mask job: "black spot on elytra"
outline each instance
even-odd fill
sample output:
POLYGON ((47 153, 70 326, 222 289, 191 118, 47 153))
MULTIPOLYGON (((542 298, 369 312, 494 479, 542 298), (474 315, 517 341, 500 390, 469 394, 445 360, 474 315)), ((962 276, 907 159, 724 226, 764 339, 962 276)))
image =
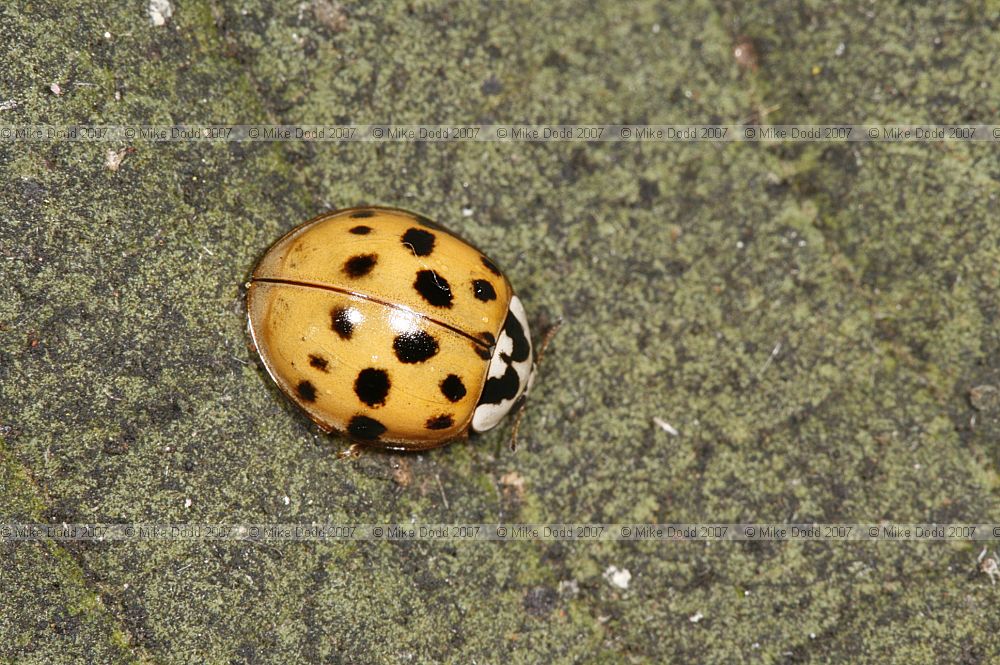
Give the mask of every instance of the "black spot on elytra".
POLYGON ((308 358, 309 358, 309 365, 321 371, 326 372, 328 371, 328 361, 324 357, 314 354, 310 354, 308 358))
POLYGON ((341 338, 347 340, 351 338, 354 329, 354 325, 349 316, 349 309, 340 307, 331 310, 331 328, 338 333, 341 338))
POLYGON ((523 327, 516 317, 509 311, 504 326, 504 333, 512 339, 513 347, 510 355, 502 354, 502 357, 509 362, 522 362, 528 359, 530 352, 530 344, 525 334, 523 327))
POLYGON ((478 404, 497 404, 505 400, 513 399, 519 389, 520 383, 519 377, 516 371, 513 367, 508 365, 504 374, 500 377, 489 378, 486 383, 478 404))
POLYGON ((373 217, 375 214, 375 212, 371 210, 363 210, 351 214, 350 217, 356 219, 373 217))
POLYGON ((384 405, 391 385, 388 374, 384 369, 366 368, 359 373, 354 384, 354 390, 361 401, 371 407, 384 405))
POLYGON ((486 342, 489 346, 493 346, 496 342, 495 336, 488 331, 484 331, 479 333, 479 337, 486 342))
POLYGON ((454 422, 451 415, 444 414, 437 416, 428 419, 425 424, 426 429, 437 430, 447 429, 453 426, 454 422))
POLYGON ((475 297, 479 300, 484 302, 488 302, 496 299, 497 295, 493 286, 489 281, 481 279, 477 279, 473 281, 473 292, 475 297))
POLYGON ((365 276, 373 269, 377 262, 377 255, 371 254, 353 256, 346 261, 343 267, 343 271, 349 276, 353 278, 357 278, 365 276))
POLYGON ((481 256, 481 259, 484 266, 494 274, 497 276, 503 276, 499 269, 494 263, 484 256, 481 256))
POLYGON ((393 347, 397 357, 401 362, 411 364, 423 362, 437 354, 439 350, 438 342, 433 336, 422 330, 399 334, 394 340, 393 347))
POLYGON ((413 228, 409 228, 402 237, 402 241, 403 245, 409 247, 416 256, 427 256, 431 254, 433 250, 435 242, 435 235, 423 229, 413 228))
POLYGON ((473 345, 476 352, 480 357, 485 360, 489 360, 492 358, 492 354, 491 350, 482 347, 478 345, 473 345))
POLYGON ((362 415, 356 415, 350 421, 348 425, 348 431, 351 436, 359 439, 371 441, 378 439, 387 429, 381 422, 372 418, 362 415))
POLYGON ((304 380, 298 383, 296 390, 299 396, 303 400, 309 402, 314 402, 316 398, 316 390, 312 383, 306 380, 304 380))
POLYGON ((443 395, 451 402, 458 402, 468 393, 460 377, 454 374, 450 374, 440 383, 440 389, 443 395))
POLYGON ((359 225, 354 227, 349 230, 351 234, 362 235, 366 235, 372 231, 371 227, 363 225, 359 225))
POLYGON ((453 296, 448 282, 441 276, 432 270, 422 270, 417 273, 417 277, 413 286, 430 305, 448 308, 452 306, 452 302, 453 296))

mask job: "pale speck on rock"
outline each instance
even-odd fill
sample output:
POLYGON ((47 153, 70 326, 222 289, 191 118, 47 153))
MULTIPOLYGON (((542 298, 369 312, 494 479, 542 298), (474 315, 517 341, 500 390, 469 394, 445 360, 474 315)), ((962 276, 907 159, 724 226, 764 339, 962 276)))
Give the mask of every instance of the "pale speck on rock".
POLYGON ((173 13, 173 7, 170 0, 150 0, 148 8, 148 12, 152 25, 157 27, 165 25, 171 17, 173 13))
POLYGON ((628 589, 632 575, 627 569, 620 569, 612 564, 605 571, 603 576, 610 584, 623 590, 628 589))

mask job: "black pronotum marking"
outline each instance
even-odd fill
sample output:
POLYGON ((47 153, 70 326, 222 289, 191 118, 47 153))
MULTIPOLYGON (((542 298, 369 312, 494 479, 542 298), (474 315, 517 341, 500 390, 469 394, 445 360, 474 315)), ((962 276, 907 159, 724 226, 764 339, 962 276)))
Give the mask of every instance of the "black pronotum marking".
POLYGON ((481 259, 484 266, 494 274, 497 276, 503 276, 499 269, 494 263, 484 256, 481 256, 481 259))
POLYGON ((427 429, 434 430, 438 430, 447 429, 453 426, 454 422, 451 415, 444 414, 430 418, 426 421, 425 426, 427 429))
POLYGON ((353 333, 354 325, 349 316, 349 309, 342 307, 331 309, 331 327, 342 339, 349 340, 353 333))
POLYGON ((328 361, 323 357, 319 355, 315 354, 308 355, 310 367, 311 366, 323 372, 328 372, 328 361))
POLYGON ((488 302, 496 299, 497 295, 493 286, 489 281, 481 279, 476 279, 473 283, 473 292, 475 297, 479 300, 484 302, 488 302))
POLYGON ((423 362, 437 354, 439 350, 439 344, 435 338, 423 330, 416 330, 398 335, 394 340, 393 347, 397 357, 401 362, 411 364, 423 362))
POLYGON ((343 271, 351 278, 359 278, 369 274, 376 264, 378 259, 377 255, 373 254, 365 254, 352 257, 346 261, 343 267, 343 271))
POLYGON ((384 369, 366 368, 359 373, 354 384, 354 390, 360 400, 370 407, 384 406, 391 384, 388 374, 384 369))
POLYGON ((500 377, 489 378, 484 387, 479 403, 498 404, 504 400, 513 399, 517 393, 520 383, 518 374, 513 366, 508 365, 504 374, 500 377))
POLYGON ((306 380, 302 380, 297 386, 296 391, 301 399, 308 402, 314 402, 316 398, 316 390, 312 383, 306 380))
POLYGON ((445 278, 439 275, 434 270, 422 270, 417 273, 417 277, 413 286, 429 304, 439 307, 451 308, 453 296, 449 285, 445 278))
POLYGON ((454 374, 450 374, 440 383, 440 389, 443 395, 451 402, 458 402, 468 393, 460 377, 454 374))
POLYGON ((530 352, 530 344, 522 326, 518 320, 512 313, 508 313, 504 327, 504 332, 512 339, 513 347, 510 355, 502 354, 501 357, 508 362, 522 362, 528 359, 530 352))
POLYGON ((375 216, 375 212, 371 210, 362 210, 364 211, 359 211, 351 214, 350 217, 357 219, 363 218, 367 218, 375 216))
POLYGON ((403 245, 411 249, 416 256, 427 256, 431 254, 433 250, 435 242, 435 235, 423 229, 415 228, 409 228, 402 237, 402 241, 403 245))
POLYGON ((512 363, 526 361, 530 356, 530 343, 519 320, 512 312, 508 312, 503 329, 504 334, 511 338, 512 346, 510 354, 504 353, 500 356, 507 365, 503 376, 488 378, 478 404, 498 404, 506 400, 513 399, 517 394, 520 387, 520 378, 512 363))
POLYGON ((372 418, 360 414, 354 416, 348 424, 348 430, 349 434, 356 438, 370 441, 378 439, 387 429, 381 422, 372 418))
POLYGON ((354 227, 349 230, 350 233, 358 235, 366 235, 372 231, 371 227, 363 225, 359 225, 354 227))

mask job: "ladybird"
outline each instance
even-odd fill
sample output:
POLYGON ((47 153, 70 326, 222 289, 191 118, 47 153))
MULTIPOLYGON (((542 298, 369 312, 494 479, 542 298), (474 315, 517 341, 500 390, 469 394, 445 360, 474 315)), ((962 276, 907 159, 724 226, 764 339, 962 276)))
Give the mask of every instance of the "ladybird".
POLYGON ((340 432, 354 441, 379 447, 410 450, 431 449, 472 433, 490 431, 525 396, 534 379, 536 362, 524 307, 501 270, 479 250, 426 217, 397 208, 365 207, 331 211, 294 228, 271 246, 255 268, 247 286, 246 301, 249 336, 266 370, 279 388, 325 432, 340 432))

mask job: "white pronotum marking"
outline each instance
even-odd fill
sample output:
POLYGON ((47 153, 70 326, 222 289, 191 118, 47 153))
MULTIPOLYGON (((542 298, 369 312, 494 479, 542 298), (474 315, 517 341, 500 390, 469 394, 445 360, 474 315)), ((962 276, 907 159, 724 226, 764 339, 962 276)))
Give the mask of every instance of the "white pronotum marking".
POLYGON ((477 406, 472 418, 472 429, 477 432, 483 432, 495 427, 508 412, 521 395, 526 393, 532 381, 534 368, 533 350, 525 309, 516 294, 510 301, 509 311, 521 325, 529 346, 528 358, 520 362, 509 362, 503 358, 502 354, 508 357, 513 350, 513 340, 502 329, 490 362, 487 378, 498 378, 504 375, 508 366, 512 366, 518 376, 518 388, 514 396, 497 403, 484 403, 477 406))
POLYGON ((507 364, 500 357, 501 354, 511 354, 513 350, 513 341, 505 332, 501 331, 500 338, 496 344, 489 368, 487 378, 499 378, 506 372, 507 364))

